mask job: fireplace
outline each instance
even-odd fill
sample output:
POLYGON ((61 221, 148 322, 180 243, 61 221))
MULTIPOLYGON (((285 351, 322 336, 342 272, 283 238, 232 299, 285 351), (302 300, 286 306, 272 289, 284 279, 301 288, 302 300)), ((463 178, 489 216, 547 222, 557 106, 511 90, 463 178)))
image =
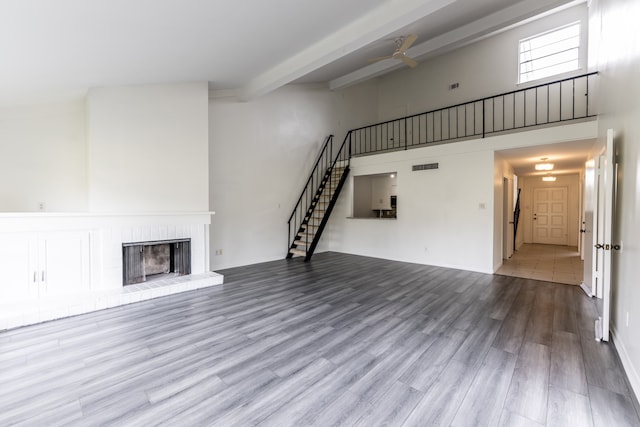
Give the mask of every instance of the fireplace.
POLYGON ((123 261, 123 286, 130 285, 171 276, 187 275, 191 273, 191 256, 190 239, 174 239, 170 240, 126 243, 122 243, 123 261))

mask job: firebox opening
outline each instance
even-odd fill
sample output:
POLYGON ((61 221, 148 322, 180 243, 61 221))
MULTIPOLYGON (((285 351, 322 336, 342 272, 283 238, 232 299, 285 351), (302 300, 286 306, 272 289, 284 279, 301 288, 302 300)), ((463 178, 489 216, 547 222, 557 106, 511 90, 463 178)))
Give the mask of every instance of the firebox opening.
POLYGON ((190 239, 146 242, 123 243, 123 286, 174 276, 186 275, 191 273, 190 262, 190 239))

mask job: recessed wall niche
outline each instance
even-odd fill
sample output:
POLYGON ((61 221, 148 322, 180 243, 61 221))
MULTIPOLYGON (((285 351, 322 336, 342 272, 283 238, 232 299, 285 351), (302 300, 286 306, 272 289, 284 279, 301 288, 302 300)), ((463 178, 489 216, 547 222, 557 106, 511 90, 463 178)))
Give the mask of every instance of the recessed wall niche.
POLYGON ((397 172, 386 172, 377 174, 354 176, 353 207, 353 218, 397 219, 397 172))

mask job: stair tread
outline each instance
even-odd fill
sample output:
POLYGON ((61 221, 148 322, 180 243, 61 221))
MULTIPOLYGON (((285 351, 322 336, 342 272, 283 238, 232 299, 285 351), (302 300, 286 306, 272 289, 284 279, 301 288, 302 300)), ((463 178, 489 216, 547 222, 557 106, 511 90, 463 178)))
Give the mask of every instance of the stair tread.
MULTIPOLYGON (((308 208, 304 221, 294 239, 292 246, 300 246, 303 248, 310 248, 316 235, 320 230, 321 223, 324 219, 346 173, 348 173, 349 168, 345 161, 339 161, 326 171, 324 175, 308 208)), ((289 251, 289 257, 293 255, 307 257, 307 251, 302 249, 292 248, 289 251)))
POLYGON ((296 255, 302 256, 306 256, 306 251, 301 250, 293 248, 295 249, 289 249, 289 253, 296 255))

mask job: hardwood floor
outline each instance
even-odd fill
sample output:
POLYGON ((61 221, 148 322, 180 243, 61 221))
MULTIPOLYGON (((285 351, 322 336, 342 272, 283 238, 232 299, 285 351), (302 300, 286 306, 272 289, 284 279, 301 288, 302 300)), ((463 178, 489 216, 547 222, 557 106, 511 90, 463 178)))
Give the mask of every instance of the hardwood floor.
POLYGON ((311 264, 291 259, 223 271, 225 284, 0 333, 0 425, 42 425, 295 426, 376 426, 481 425, 504 426, 640 426, 640 421, 614 346, 593 340, 594 303, 577 287, 333 253, 316 254, 311 264))

